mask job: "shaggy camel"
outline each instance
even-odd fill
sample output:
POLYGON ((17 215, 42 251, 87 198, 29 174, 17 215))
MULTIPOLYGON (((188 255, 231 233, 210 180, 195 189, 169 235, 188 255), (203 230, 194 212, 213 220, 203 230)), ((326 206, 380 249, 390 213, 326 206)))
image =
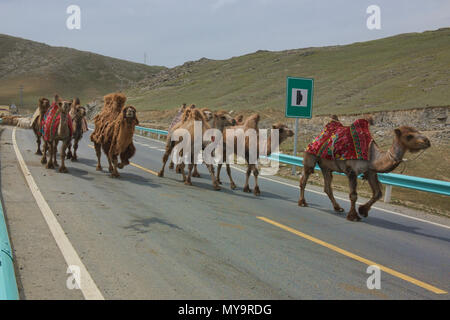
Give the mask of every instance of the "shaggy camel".
POLYGON ((73 154, 72 151, 72 139, 69 143, 68 148, 67 159, 71 159, 71 161, 76 161, 78 160, 77 156, 77 152, 79 141, 82 139, 83 133, 87 131, 87 126, 85 125, 86 117, 85 119, 86 113, 86 109, 82 106, 78 105, 76 109, 77 110, 73 110, 73 105, 70 114, 72 118, 73 129, 73 133, 72 137, 73 141, 73 154))
POLYGON ((51 169, 58 165, 56 159, 57 148, 59 141, 62 141, 62 145, 60 153, 61 159, 61 166, 59 170, 60 173, 67 173, 68 171, 65 165, 66 149, 70 141, 72 133, 72 122, 69 114, 72 102, 67 101, 63 101, 57 96, 55 96, 55 102, 49 109, 44 120, 43 130, 44 146, 43 156, 41 160, 41 164, 46 164, 46 169, 51 169), (49 159, 47 163, 47 150, 49 150, 49 159))
POLYGON ((38 103, 38 107, 32 119, 32 128, 34 133, 36 137, 37 148, 36 155, 42 155, 41 146, 41 140, 42 134, 41 130, 42 126, 42 121, 44 117, 45 113, 46 113, 50 106, 50 101, 46 98, 43 97, 39 99, 38 103))
MULTIPOLYGON (((104 96, 104 105, 100 113, 94 117, 94 121, 95 127, 93 132, 90 137, 91 141, 97 146, 98 150, 102 151, 101 150, 100 146, 105 143, 108 138, 105 134, 105 131, 108 126, 121 115, 127 98, 124 94, 120 93, 112 93, 104 96)), ((136 149, 132 141, 128 146, 128 148, 120 154, 121 163, 117 166, 122 169, 124 166, 129 164, 129 159, 135 154, 136 149)), ((96 169, 97 171, 101 171, 100 161, 96 169)))
MULTIPOLYGON (((377 173, 391 172, 401 163, 404 155, 407 151, 416 152, 429 148, 431 145, 429 139, 412 127, 402 126, 394 130, 394 136, 392 145, 388 151, 382 151, 373 140, 369 144, 369 160, 331 160, 319 157, 305 151, 303 172, 300 181, 300 196, 298 202, 298 206, 307 206, 305 199, 305 188, 309 177, 314 171, 315 164, 318 164, 321 169, 324 179, 324 191, 328 196, 331 201, 335 211, 340 212, 344 211, 336 201, 334 197, 331 184, 333 171, 344 173, 348 176, 350 191, 349 197, 351 202, 351 207, 347 215, 347 220, 352 221, 357 221, 361 220, 356 211, 355 206, 357 199, 357 179, 358 175, 363 174, 365 179, 367 179, 372 191, 372 196, 369 201, 358 208, 359 214, 364 217, 367 217, 371 206, 382 197, 382 193, 380 184, 378 180, 377 173)), ((337 116, 333 120, 338 121, 337 116)))
MULTIPOLYGON (((255 180, 254 195, 258 196, 261 194, 258 183, 258 179, 259 171, 256 164, 249 164, 250 156, 249 137, 245 135, 245 159, 247 163, 246 179, 243 190, 245 192, 251 192, 249 185, 249 178, 252 172, 255 180)), ((260 151, 260 138, 258 132, 258 124, 260 119, 259 114, 253 114, 244 121, 243 125, 231 127, 230 129, 235 129, 237 130, 242 129, 244 133, 250 129, 255 129, 257 136, 257 149, 256 159, 259 159, 260 151)), ((277 147, 288 138, 293 136, 294 132, 285 125, 281 123, 276 123, 272 125, 272 130, 278 130, 279 134, 279 140, 277 141, 275 146, 277 147)), ((272 152, 272 135, 270 134, 263 145, 266 148, 268 157, 272 152)), ((231 169, 229 163, 226 163, 227 176, 229 177, 231 190, 237 188, 231 176, 231 169)), ((236 155, 238 151, 238 140, 236 136, 234 136, 234 154, 236 155)), ((222 164, 218 164, 217 179, 220 184, 220 173, 222 164)), ((226 144, 227 138, 227 130, 225 130, 223 137, 224 144, 226 144)), ((226 147, 224 147, 224 159, 226 159, 226 147)))
POLYGON ((132 106, 128 106, 123 109, 118 118, 108 124, 105 128, 101 144, 95 143, 95 148, 98 161, 97 168, 101 168, 101 150, 102 148, 108 159, 110 173, 113 178, 120 176, 117 169, 118 168, 123 169, 125 161, 128 165, 128 161, 135 153, 128 153, 130 144, 132 144, 135 127, 139 122, 136 116, 136 109, 132 106), (121 157, 122 163, 118 164, 118 158, 119 154, 121 157), (126 153, 126 162, 122 157, 126 153))
MULTIPOLYGON (((211 128, 207 122, 204 114, 199 110, 194 108, 190 108, 185 110, 182 118, 186 120, 179 124, 174 128, 173 132, 168 135, 165 153, 163 156, 163 164, 161 169, 158 174, 159 178, 164 176, 164 169, 169 157, 176 145, 182 142, 182 138, 177 141, 172 141, 171 137, 173 133, 177 129, 183 129, 188 131, 191 137, 191 157, 190 162, 188 165, 188 176, 186 177, 184 169, 185 165, 183 162, 181 165, 181 172, 183 176, 183 180, 186 185, 192 185, 191 178, 194 165, 195 156, 194 152, 194 125, 195 121, 201 121, 202 127, 202 133, 211 128)), ((216 190, 220 190, 220 187, 217 182, 214 174, 214 170, 212 164, 206 164, 211 176, 213 187, 216 190)), ((207 142, 202 142, 202 149, 206 147, 207 142)))
MULTIPOLYGON (((217 129, 222 132, 226 126, 232 126, 236 124, 236 120, 232 118, 232 117, 228 112, 224 111, 218 111, 214 112, 207 108, 199 109, 203 114, 205 120, 211 128, 217 129)), ((195 108, 195 104, 188 107, 184 103, 179 112, 183 109, 183 115, 177 115, 172 122, 169 132, 173 132, 175 130, 185 121, 186 121, 189 114, 189 112, 184 112, 187 109, 191 110, 195 108)), ((197 164, 194 164, 194 170, 192 174, 193 177, 200 177, 200 174, 198 173, 197 164)), ((181 173, 181 167, 179 164, 176 169, 176 173, 181 173)), ((169 169, 173 169, 173 161, 171 161, 169 165, 169 169)))

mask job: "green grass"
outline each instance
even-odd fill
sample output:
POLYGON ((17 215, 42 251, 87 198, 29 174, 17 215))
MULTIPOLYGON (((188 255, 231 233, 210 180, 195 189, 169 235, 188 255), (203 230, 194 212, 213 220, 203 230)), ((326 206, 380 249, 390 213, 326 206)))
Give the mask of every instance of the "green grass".
POLYGON ((51 97, 56 93, 67 99, 77 96, 81 98, 81 102, 87 102, 92 99, 120 89, 121 85, 124 87, 133 85, 144 78, 154 75, 165 68, 149 66, 90 53, 62 47, 53 47, 40 43, 0 34, 0 104, 9 104, 13 102, 19 105, 19 86, 24 85, 24 103, 26 107, 33 108, 36 104, 38 98, 42 96, 51 97))
POLYGON ((240 110, 258 110, 271 109, 283 113, 285 101, 285 80, 288 75, 315 78, 314 115, 333 113, 341 114, 416 108, 447 105, 450 100, 450 28, 428 32, 405 34, 383 39, 341 46, 302 49, 277 52, 260 51, 255 53, 220 61, 204 59, 168 70, 170 76, 166 77, 161 75, 141 82, 138 87, 127 91, 131 102, 141 110, 162 110, 174 108, 185 102, 213 108, 240 110))

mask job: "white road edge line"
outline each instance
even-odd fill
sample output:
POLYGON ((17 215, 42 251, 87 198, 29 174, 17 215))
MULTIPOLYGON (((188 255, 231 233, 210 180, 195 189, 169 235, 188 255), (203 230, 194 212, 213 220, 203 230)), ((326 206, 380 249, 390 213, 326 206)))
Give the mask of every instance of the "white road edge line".
MULTIPOLYGON (((448 229, 450 229, 450 226, 445 225, 437 223, 423 219, 414 217, 404 214, 399 213, 394 211, 373 206, 372 209, 374 209, 382 211, 399 216, 426 223, 441 227, 448 229)), ((279 181, 265 177, 260 175, 259 178, 274 182, 295 188, 299 188, 298 186, 280 181, 279 181)), ((306 191, 322 195, 325 195, 323 194, 325 193, 314 190, 307 188, 306 187, 306 191)), ((136 135, 142 138, 151 140, 157 142, 164 143, 164 142, 146 137, 145 137, 138 135, 136 135)), ((236 170, 245 173, 246 171, 239 168, 233 165, 231 167, 236 170)), ((347 199, 335 196, 335 198, 343 201, 350 202, 349 199, 347 199)), ((357 202, 358 204, 362 204, 363 203, 357 202)))
POLYGON ((103 296, 78 255, 55 216, 39 189, 26 164, 21 154, 16 141, 16 126, 12 133, 13 146, 19 163, 28 185, 55 240, 68 266, 77 266, 80 268, 81 290, 86 300, 104 300, 103 296))

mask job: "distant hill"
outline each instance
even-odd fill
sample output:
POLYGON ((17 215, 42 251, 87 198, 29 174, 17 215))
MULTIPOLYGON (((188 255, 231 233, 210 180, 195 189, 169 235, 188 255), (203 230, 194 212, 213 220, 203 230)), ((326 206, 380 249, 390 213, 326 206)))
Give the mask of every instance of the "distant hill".
POLYGON ((24 104, 29 107, 35 105, 38 97, 43 96, 50 97, 57 93, 66 98, 71 98, 78 95, 82 102, 120 89, 121 86, 126 87, 153 74, 157 73, 166 68, 145 65, 103 56, 96 54, 63 47, 54 47, 41 43, 0 34, 0 104, 19 103, 19 86, 24 85, 24 104))
POLYGON ((403 34, 383 39, 340 46, 298 49, 278 52, 260 51, 255 53, 220 61, 203 59, 170 69, 164 70, 141 81, 136 87, 127 91, 131 101, 142 110, 162 110, 179 106, 183 102, 216 108, 240 110, 269 110, 282 114, 284 109, 286 76, 311 77, 315 79, 314 114, 341 113, 358 113, 371 111, 419 108, 430 106, 446 106, 450 104, 450 27, 429 32, 403 34))

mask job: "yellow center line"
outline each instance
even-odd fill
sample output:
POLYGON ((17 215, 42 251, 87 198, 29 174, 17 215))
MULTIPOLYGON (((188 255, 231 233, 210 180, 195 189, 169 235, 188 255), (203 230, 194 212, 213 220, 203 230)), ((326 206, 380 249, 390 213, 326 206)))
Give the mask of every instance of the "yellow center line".
MULTIPOLYGON (((152 170, 141 166, 132 162, 130 162, 130 165, 140 169, 148 173, 152 174, 156 176, 158 176, 158 173, 152 170)), ((94 146, 90 145, 88 145, 90 148, 95 149, 94 146)))
POLYGON ((367 265, 375 265, 379 267, 382 271, 418 286, 430 291, 436 294, 447 294, 447 292, 443 290, 421 281, 399 272, 387 267, 381 265, 375 262, 357 255, 321 240, 299 231, 274 221, 264 217, 259 216, 257 218, 270 224, 292 233, 298 236, 308 240, 341 254, 350 258, 358 261, 367 265))

